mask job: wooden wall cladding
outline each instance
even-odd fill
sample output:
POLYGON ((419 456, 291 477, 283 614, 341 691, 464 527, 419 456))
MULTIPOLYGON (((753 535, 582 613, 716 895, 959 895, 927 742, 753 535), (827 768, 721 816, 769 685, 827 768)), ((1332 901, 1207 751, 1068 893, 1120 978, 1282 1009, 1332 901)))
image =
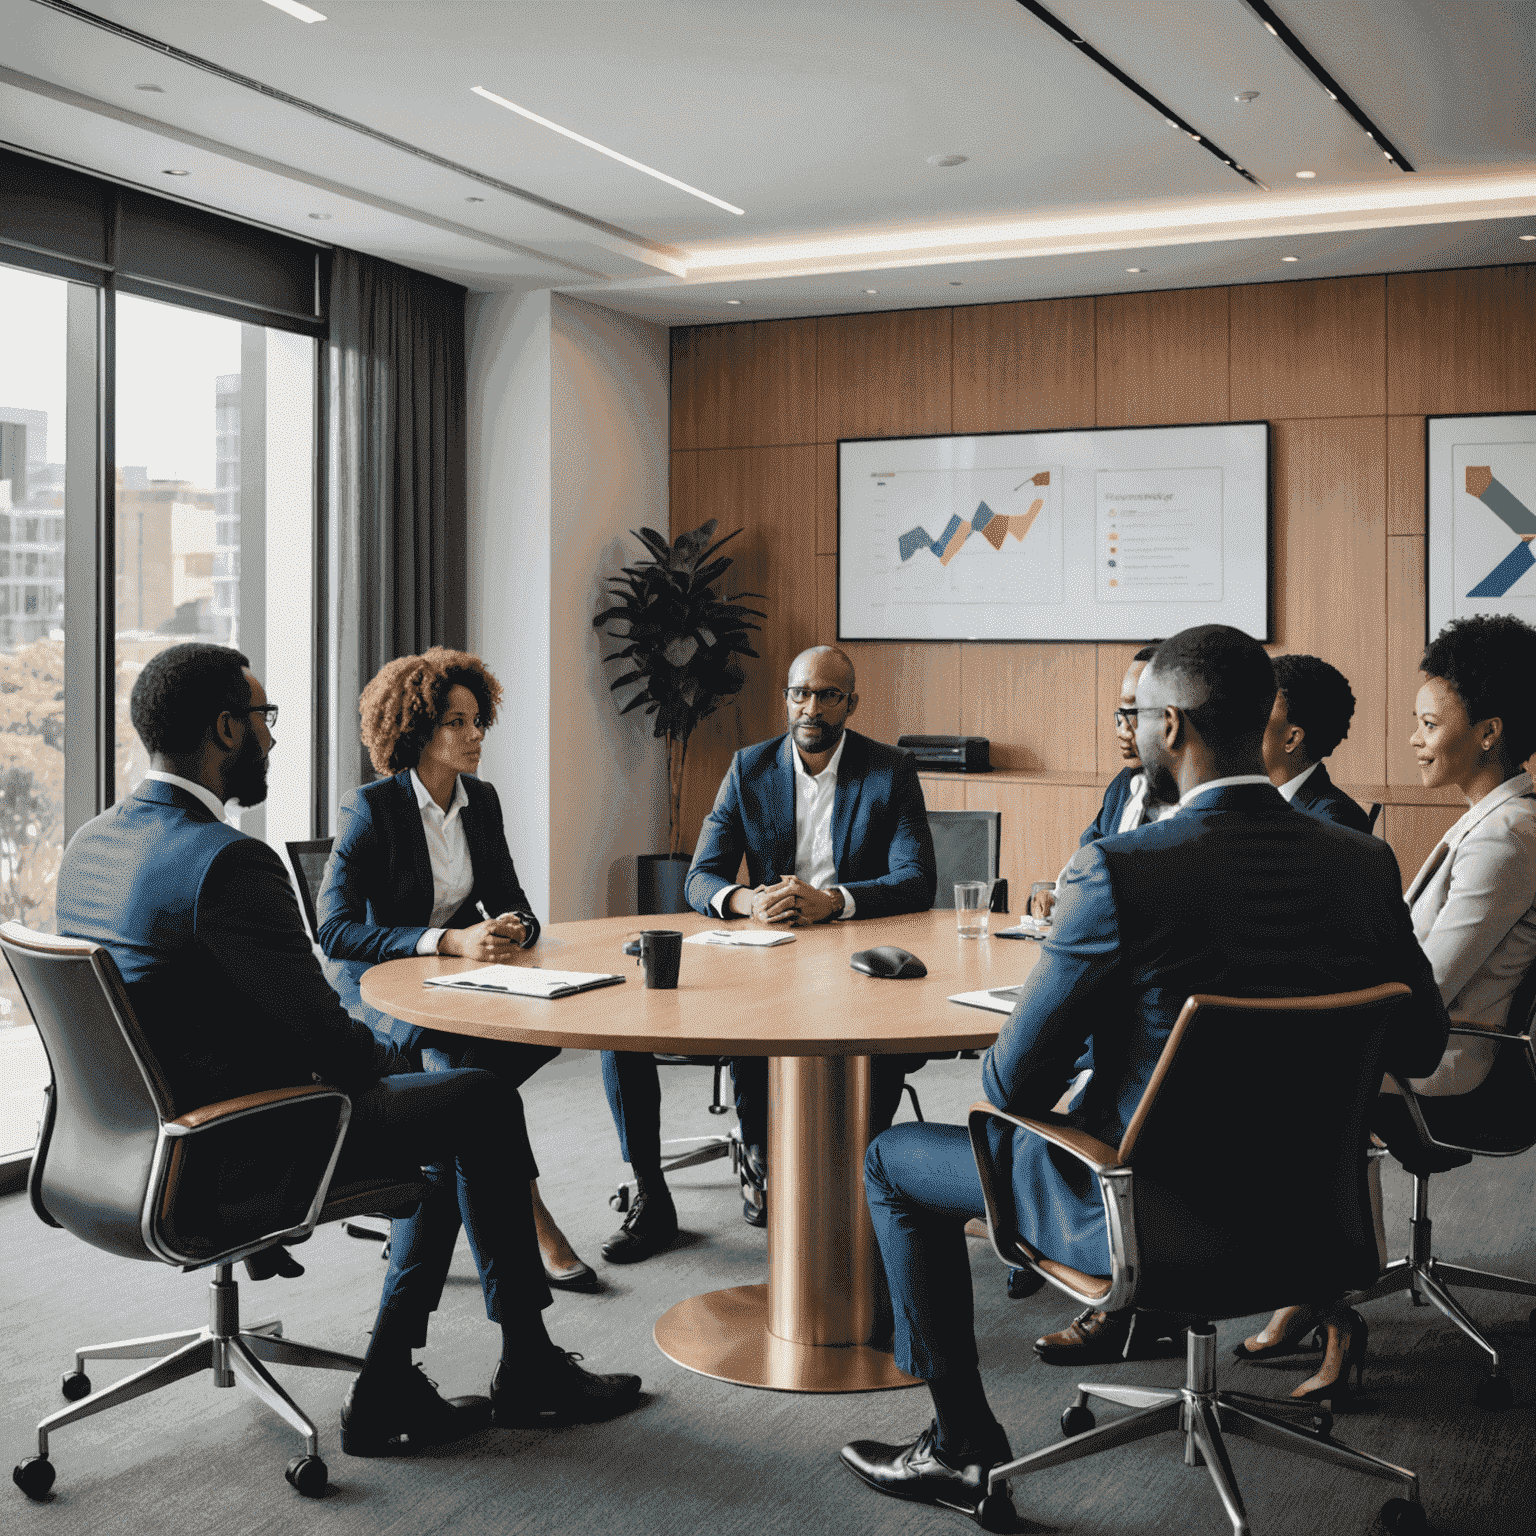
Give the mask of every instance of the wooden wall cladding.
MULTIPOLYGON (((1536 409, 1536 269, 1528 266, 1205 289, 697 328, 673 332, 673 533, 712 517, 747 530, 733 545, 738 586, 766 591, 768 619, 746 692, 698 731, 690 751, 683 816, 689 843, 736 748, 782 730, 781 685, 799 649, 836 640, 836 440, 840 437, 1269 419, 1273 424, 1276 650, 1319 653, 1349 676, 1358 704, 1350 735, 1329 764, 1338 783, 1387 787, 1381 828, 1410 876, 1457 812, 1416 802, 1418 771, 1406 744, 1424 636, 1424 415, 1536 409)), ((1109 718, 1132 645, 889 643, 850 645, 859 674, 858 727, 883 740, 917 732, 987 734, 997 766, 1041 780, 939 782, 932 803, 1004 810, 1005 874, 1021 882, 1051 876, 1070 853, 1120 763, 1109 718)))

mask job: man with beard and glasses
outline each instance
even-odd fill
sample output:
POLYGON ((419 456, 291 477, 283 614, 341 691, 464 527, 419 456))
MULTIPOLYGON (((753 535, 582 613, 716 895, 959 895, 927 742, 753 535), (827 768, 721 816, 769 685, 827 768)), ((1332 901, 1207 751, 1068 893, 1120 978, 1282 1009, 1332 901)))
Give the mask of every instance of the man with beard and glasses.
POLYGON ((162 651, 145 665, 131 695, 131 718, 153 764, 134 793, 79 829, 64 854, 57 881, 58 932, 100 944, 112 955, 179 1114, 209 1103, 318 1080, 347 1092, 353 1109, 335 1177, 343 1183, 381 1169, 421 1164, 430 1189, 417 1210, 392 1224, 390 1262, 363 1367, 342 1409, 342 1447, 350 1455, 379 1456, 458 1439, 491 1425, 550 1426, 609 1417, 637 1404, 638 1377, 587 1373, 546 1334, 540 1313, 551 1304, 529 1201, 533 1164, 520 1099, 490 1072, 468 1069, 423 1074, 346 1013, 319 970, 282 862, 271 848, 225 822, 224 805, 262 803, 277 711, 238 650, 191 642, 162 651), (489 1318, 501 1327, 502 1352, 489 1395, 445 1399, 411 1362, 446 1280, 460 1221, 470 1239, 489 1318))
MULTIPOLYGON (((794 926, 925 911, 934 903, 936 864, 923 796, 912 755, 845 729, 859 702, 852 661, 839 649, 822 646, 805 651, 792 662, 785 689, 787 733, 736 753, 703 826, 685 888, 690 905, 701 914, 794 926), (734 883, 744 856, 751 885, 734 883)), ((602 1250, 609 1262, 637 1262, 667 1246, 677 1235, 676 1215, 660 1166, 660 1086, 656 1064, 649 1054, 604 1052, 602 1070, 624 1157, 635 1173, 640 1195, 622 1227, 602 1250)), ((732 1062, 737 1107, 746 1154, 743 1215, 754 1226, 766 1223, 767 1059, 752 1056, 732 1062)), ((925 1057, 876 1056, 872 1073, 872 1129, 883 1130, 894 1117, 906 1073, 923 1064, 925 1057)))

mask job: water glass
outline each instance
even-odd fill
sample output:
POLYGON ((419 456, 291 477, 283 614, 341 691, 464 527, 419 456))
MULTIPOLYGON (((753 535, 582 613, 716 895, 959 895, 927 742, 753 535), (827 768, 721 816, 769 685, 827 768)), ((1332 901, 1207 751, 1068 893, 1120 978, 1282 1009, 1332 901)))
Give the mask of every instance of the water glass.
POLYGON ((990 882, 984 881, 955 882, 954 889, 954 904, 957 916, 957 931, 960 938, 981 938, 987 936, 989 908, 990 882))

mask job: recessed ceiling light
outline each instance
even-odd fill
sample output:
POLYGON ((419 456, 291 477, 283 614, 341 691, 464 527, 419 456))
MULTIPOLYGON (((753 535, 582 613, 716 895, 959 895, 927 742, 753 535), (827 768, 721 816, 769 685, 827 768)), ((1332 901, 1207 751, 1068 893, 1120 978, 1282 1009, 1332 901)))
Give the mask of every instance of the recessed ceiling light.
POLYGON ((474 196, 468 196, 464 199, 467 203, 476 204, 484 203, 485 201, 484 197, 474 196))
POLYGON ((1299 258, 1293 255, 1281 256, 1281 261, 1287 263, 1294 263, 1299 261, 1299 258))
POLYGON ((1241 103, 1248 103, 1259 98, 1260 92, 1250 90, 1237 93, 1234 97, 1234 101, 1241 103))
POLYGON ((185 169, 166 169, 161 173, 168 176, 179 177, 189 176, 191 172, 185 169))
POLYGON ((479 86, 471 87, 473 93, 526 119, 572 140, 624 165, 628 166, 735 215, 744 215, 744 210, 645 164, 558 124, 479 86))
POLYGON ((1315 179, 1317 174, 1316 171, 1306 170, 1295 172, 1296 179, 1308 180, 1315 179))
POLYGON ((295 18, 308 24, 325 21, 327 16, 295 0, 263 0, 269 5, 295 18))
POLYGON ((968 157, 961 154, 937 154, 927 157, 926 164, 937 167, 953 167, 967 162, 968 157))
POLYGON ((1279 35, 1274 26, 1267 21, 1263 21, 1264 29, 1268 32, 1277 39, 1279 35))
POLYGON ((162 94, 164 93, 164 88, 159 85, 151 83, 143 83, 135 86, 135 89, 140 92, 162 94))
POLYGON ((732 299, 728 299, 724 301, 727 305, 733 306, 737 306, 741 305, 743 301, 734 298, 732 299))
POLYGON ((1143 272, 1142 267, 1133 266, 1125 269, 1126 272, 1130 274, 1139 274, 1143 272))
POLYGON ((878 290, 873 288, 867 288, 862 291, 867 295, 874 295, 878 293, 878 290))
POLYGON ((307 215, 311 220, 328 221, 333 217, 330 213, 312 212, 307 215))
POLYGON ((1536 234, 1523 234, 1518 237, 1522 241, 1529 242, 1536 241, 1536 234))

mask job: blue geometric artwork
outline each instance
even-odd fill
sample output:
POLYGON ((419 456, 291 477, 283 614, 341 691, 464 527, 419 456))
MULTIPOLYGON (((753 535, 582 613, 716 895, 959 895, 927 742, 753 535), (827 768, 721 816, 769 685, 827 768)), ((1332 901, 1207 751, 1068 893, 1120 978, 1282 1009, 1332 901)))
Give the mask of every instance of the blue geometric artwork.
POLYGON ((1536 515, 1494 477, 1490 466, 1468 466, 1465 473, 1466 491, 1485 505, 1519 537, 1520 541, 1510 553, 1466 595, 1471 598, 1502 598, 1536 563, 1530 548, 1531 541, 1536 537, 1536 515))

